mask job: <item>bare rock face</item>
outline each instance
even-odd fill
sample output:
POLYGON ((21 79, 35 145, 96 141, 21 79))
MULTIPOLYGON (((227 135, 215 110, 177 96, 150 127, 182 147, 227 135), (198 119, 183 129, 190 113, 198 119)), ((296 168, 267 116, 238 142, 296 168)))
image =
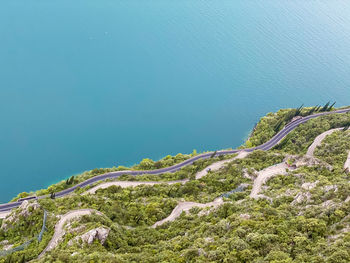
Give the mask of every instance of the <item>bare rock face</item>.
POLYGON ((37 201, 29 203, 26 199, 25 201, 23 201, 19 208, 21 209, 20 213, 17 215, 19 216, 23 215, 22 216, 26 217, 32 214, 32 211, 37 209, 41 207, 37 201))
POLYGON ((338 189, 337 185, 327 185, 329 186, 325 186, 324 189, 325 192, 329 192, 330 190, 334 190, 335 193, 336 191, 337 193, 338 189))
POLYGON ((13 246, 13 244, 10 244, 8 240, 4 240, 0 242, 0 246, 3 246, 2 250, 8 250, 12 248, 13 246))
POLYGON ((327 163, 314 157, 310 156, 303 156, 289 155, 286 157, 286 161, 288 159, 294 159, 293 168, 297 168, 305 166, 321 166, 331 171, 333 170, 333 167, 327 163))
POLYGON ((319 181, 318 180, 314 182, 304 183, 302 184, 301 187, 306 190, 310 190, 314 188, 315 186, 316 188, 316 186, 319 181))
POLYGON ((297 194, 291 204, 292 205, 294 205, 299 204, 305 201, 307 202, 310 201, 311 197, 311 193, 310 192, 302 193, 301 192, 297 194))
POLYGON ((248 214, 240 214, 240 218, 245 219, 243 220, 247 220, 250 219, 250 215, 248 214))
POLYGON ((82 235, 76 237, 68 242, 69 247, 70 246, 74 244, 72 243, 75 241, 81 240, 82 242, 90 245, 91 244, 95 241, 93 240, 100 240, 98 241, 102 244, 104 244, 109 234, 110 230, 110 229, 102 227, 100 227, 91 230, 82 235))
POLYGON ((8 229, 10 225, 12 225, 18 221, 21 216, 26 217, 30 216, 33 212, 34 211, 40 208, 40 206, 38 202, 36 201, 30 203, 26 200, 22 202, 22 203, 16 211, 12 213, 7 217, 3 220, 2 224, 0 229, 5 230, 7 230, 8 229))
POLYGON ((206 241, 204 242, 211 243, 215 240, 211 237, 207 237, 204 239, 206 241))
POLYGON ((4 245, 8 245, 9 243, 9 241, 8 240, 4 240, 0 242, 0 246, 4 245))
POLYGON ((255 180, 253 179, 257 177, 257 174, 255 170, 253 169, 249 169, 245 168, 244 170, 243 168, 243 177, 248 179, 255 180))
POLYGON ((324 202, 320 205, 324 208, 328 208, 336 206, 335 205, 335 204, 332 200, 328 200, 324 202))
POLYGON ((5 245, 3 248, 3 250, 6 250, 4 251, 12 249, 14 245, 12 244, 8 244, 10 245, 5 245))

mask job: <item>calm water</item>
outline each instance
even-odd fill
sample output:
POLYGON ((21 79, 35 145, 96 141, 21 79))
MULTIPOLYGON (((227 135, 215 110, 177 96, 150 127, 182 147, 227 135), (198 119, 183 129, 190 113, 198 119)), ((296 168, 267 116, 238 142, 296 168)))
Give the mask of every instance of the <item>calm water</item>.
POLYGON ((171 154, 235 147, 240 145, 260 116, 283 107, 299 106, 302 102, 309 105, 335 100, 338 106, 350 104, 350 6, 348 1, 224 0, 199 1, 195 0, 123 0, 2 0, 0 8, 0 167, 0 202, 7 201, 19 192, 40 189, 69 176, 92 168, 134 164, 144 157, 159 158, 171 154))

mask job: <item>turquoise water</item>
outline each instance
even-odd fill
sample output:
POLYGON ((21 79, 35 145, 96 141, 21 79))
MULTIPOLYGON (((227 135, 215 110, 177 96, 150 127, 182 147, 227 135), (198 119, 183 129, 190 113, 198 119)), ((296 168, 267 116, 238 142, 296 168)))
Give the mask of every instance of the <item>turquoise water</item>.
POLYGON ((241 144, 261 115, 284 107, 295 107, 301 104, 311 105, 336 100, 338 106, 350 104, 350 6, 347 1, 263 0, 221 1, 176 0, 121 1, 115 0, 2 0, 0 11, 0 168, 0 202, 7 201, 19 192, 40 189, 69 176, 92 168, 134 164, 146 156, 155 159, 171 154, 235 147, 241 144))

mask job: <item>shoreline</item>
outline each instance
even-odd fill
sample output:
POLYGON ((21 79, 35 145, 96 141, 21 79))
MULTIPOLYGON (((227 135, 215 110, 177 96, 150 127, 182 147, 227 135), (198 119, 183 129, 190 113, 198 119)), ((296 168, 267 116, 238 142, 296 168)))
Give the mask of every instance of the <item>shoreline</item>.
MULTIPOLYGON (((139 170, 123 171, 109 172, 100 175, 94 176, 78 184, 55 193, 56 193, 56 197, 60 197, 72 192, 79 187, 80 188, 94 183, 95 182, 111 178, 116 178, 124 174, 135 175, 147 174, 151 175, 155 175, 168 172, 172 173, 188 165, 197 160, 208 158, 214 153, 210 152, 208 153, 200 154, 187 160, 180 163, 172 166, 154 170, 139 170)), ((268 150, 275 146, 283 139, 292 131, 300 125, 306 122, 311 119, 332 114, 340 114, 350 112, 350 107, 345 107, 331 111, 321 112, 303 117, 302 119, 298 120, 287 126, 273 136, 270 140, 263 144, 252 148, 248 148, 244 149, 240 148, 232 150, 227 150, 219 151, 215 152, 217 156, 238 153, 243 150, 249 152, 259 149, 264 150, 268 150)), ((11 209, 21 204, 21 202, 15 203, 16 202, 11 202, 7 203, 0 204, 0 211, 8 211, 4 209, 11 209)), ((38 199, 46 197, 45 196, 39 196, 38 199)))

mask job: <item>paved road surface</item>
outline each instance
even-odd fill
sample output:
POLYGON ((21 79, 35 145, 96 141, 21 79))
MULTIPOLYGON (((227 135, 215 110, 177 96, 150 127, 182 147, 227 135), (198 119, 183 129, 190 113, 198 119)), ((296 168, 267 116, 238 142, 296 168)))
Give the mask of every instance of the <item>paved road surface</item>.
MULTIPOLYGON (((187 160, 183 162, 170 167, 155 170, 137 171, 120 171, 108 173, 93 177, 83 182, 72 187, 56 193, 56 197, 62 197, 71 193, 78 187, 84 187, 99 181, 111 178, 115 178, 125 174, 131 175, 152 174, 160 174, 168 172, 170 173, 175 172, 186 166, 191 164, 197 160, 210 158, 210 156, 214 153, 211 152, 199 155, 198 155, 187 160)), ((263 150, 269 150, 280 142, 284 137, 301 124, 306 122, 311 119, 324 115, 345 113, 350 112, 350 108, 329 112, 324 112, 304 117, 286 125, 283 129, 267 142, 259 146, 252 148, 244 149, 245 152, 251 152, 258 149, 263 150)), ((17 207, 20 206, 23 200, 20 202, 16 202, 8 203, 0 205, 0 212, 5 212, 17 207)), ((237 153, 243 151, 236 149, 234 150, 229 150, 217 151, 216 156, 237 153)), ((39 199, 48 197, 46 196, 40 196, 39 199)))

